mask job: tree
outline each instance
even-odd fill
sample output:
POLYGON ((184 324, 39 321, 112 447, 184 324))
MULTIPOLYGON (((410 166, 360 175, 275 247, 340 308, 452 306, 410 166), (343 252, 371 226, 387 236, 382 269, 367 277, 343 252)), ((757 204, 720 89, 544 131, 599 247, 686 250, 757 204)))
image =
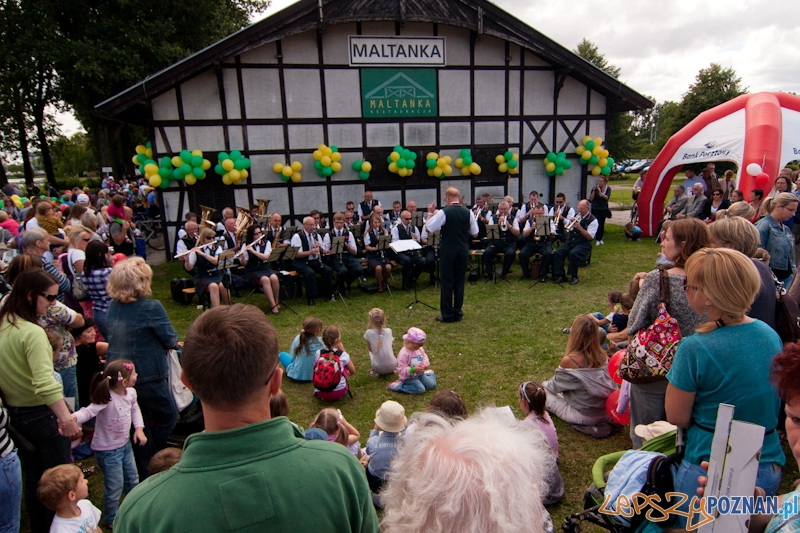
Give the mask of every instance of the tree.
POLYGON ((604 71, 611 76, 617 79, 621 73, 621 69, 608 62, 604 55, 600 53, 598 47, 590 41, 585 38, 577 45, 575 52, 580 56, 604 71))
POLYGON ((86 172, 99 169, 93 147, 92 141, 88 136, 81 132, 77 132, 71 137, 60 136, 53 142, 52 152, 55 171, 61 177, 78 177, 86 172))

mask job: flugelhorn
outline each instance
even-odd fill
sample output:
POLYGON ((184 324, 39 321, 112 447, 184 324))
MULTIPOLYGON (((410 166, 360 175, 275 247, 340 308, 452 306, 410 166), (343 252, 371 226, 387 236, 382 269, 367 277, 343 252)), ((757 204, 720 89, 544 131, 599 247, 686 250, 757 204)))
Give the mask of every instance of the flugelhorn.
POLYGON ((580 217, 576 215, 567 223, 565 227, 565 231, 571 231, 575 225, 575 224, 579 222, 580 218, 580 217))
POLYGON ((501 216, 500 219, 500 230, 504 232, 508 230, 507 220, 507 216, 501 216))

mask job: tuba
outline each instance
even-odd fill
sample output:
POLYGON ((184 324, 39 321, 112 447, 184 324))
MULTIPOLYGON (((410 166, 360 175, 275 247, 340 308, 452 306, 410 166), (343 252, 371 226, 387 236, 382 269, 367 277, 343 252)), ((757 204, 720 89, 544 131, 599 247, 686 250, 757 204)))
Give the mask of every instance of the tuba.
POLYGON ((235 233, 237 242, 242 242, 244 234, 249 227, 255 223, 255 221, 249 211, 241 207, 237 206, 237 211, 238 213, 235 225, 235 233))
POLYGON ((200 205, 201 211, 201 230, 204 224, 205 225, 215 230, 216 226, 210 219, 212 214, 218 210, 211 207, 200 205))
POLYGON ((263 230, 269 223, 268 206, 271 200, 269 199, 256 199, 258 203, 258 223, 263 230))

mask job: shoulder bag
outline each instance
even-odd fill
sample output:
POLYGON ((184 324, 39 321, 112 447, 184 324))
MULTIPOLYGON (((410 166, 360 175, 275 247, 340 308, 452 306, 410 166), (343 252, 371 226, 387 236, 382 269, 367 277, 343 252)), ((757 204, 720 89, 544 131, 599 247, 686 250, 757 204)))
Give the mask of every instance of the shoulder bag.
POLYGON ((79 301, 85 301, 89 299, 89 297, 87 294, 86 288, 82 280, 82 276, 78 272, 73 261, 70 260, 70 270, 73 272, 72 289, 73 296, 79 301))

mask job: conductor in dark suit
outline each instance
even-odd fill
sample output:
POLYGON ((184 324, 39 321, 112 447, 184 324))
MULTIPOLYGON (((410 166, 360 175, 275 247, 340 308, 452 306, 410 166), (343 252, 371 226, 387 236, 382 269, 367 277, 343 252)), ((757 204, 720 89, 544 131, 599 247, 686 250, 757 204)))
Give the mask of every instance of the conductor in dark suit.
POLYGON ((474 214, 462 205, 459 191, 453 186, 445 191, 446 207, 435 212, 433 202, 427 208, 431 214, 425 225, 430 233, 441 229, 440 256, 441 296, 440 303, 441 315, 435 318, 441 322, 459 322, 463 316, 462 308, 464 296, 465 277, 469 261, 469 246, 471 237, 477 237, 479 229, 474 214))

